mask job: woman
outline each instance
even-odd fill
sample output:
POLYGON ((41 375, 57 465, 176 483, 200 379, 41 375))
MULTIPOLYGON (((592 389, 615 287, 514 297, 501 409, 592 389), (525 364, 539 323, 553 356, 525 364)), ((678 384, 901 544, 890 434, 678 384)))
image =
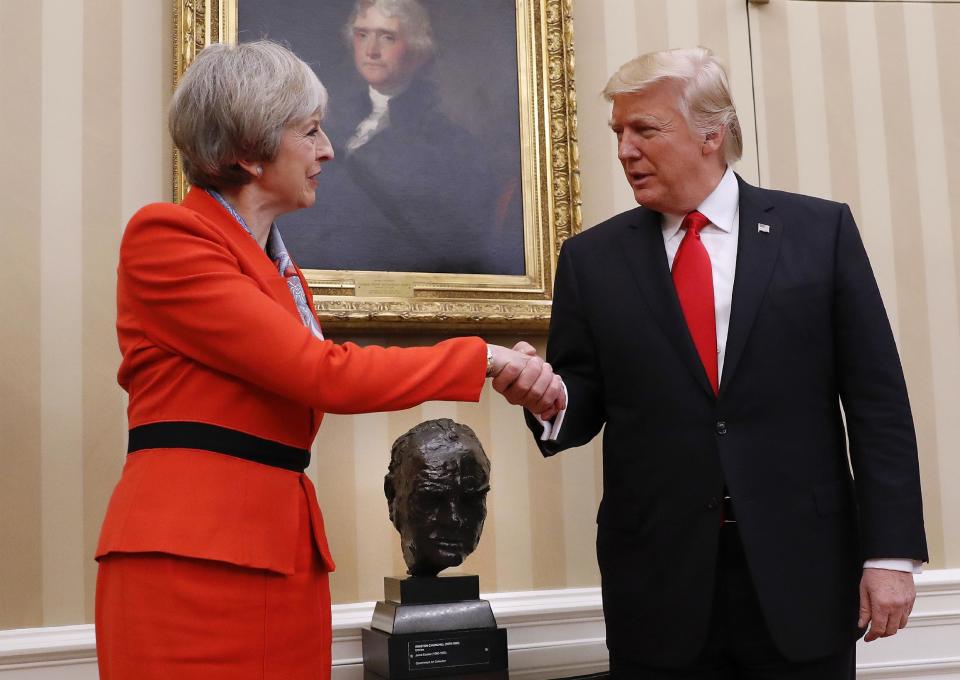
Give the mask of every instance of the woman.
MULTIPOLYGON (((310 68, 281 46, 266 41, 233 46, 217 45, 205 48, 185 74, 171 102, 170 129, 192 188, 180 205, 154 204, 141 209, 130 221, 122 240, 118 273, 118 337, 123 357, 118 381, 129 393, 130 454, 108 508, 96 554, 99 562, 96 608, 98 655, 102 679, 329 678, 331 625, 327 574, 333 567, 313 486, 302 472, 309 460, 309 448, 325 412, 354 413, 408 408, 427 400, 478 400, 485 374, 530 365, 524 355, 471 338, 458 338, 430 347, 404 349, 337 345, 325 340, 309 302, 306 283, 289 258, 273 221, 278 215, 312 205, 322 163, 334 156, 320 125, 327 94, 310 68)), ((538 382, 559 385, 545 366, 538 382)))

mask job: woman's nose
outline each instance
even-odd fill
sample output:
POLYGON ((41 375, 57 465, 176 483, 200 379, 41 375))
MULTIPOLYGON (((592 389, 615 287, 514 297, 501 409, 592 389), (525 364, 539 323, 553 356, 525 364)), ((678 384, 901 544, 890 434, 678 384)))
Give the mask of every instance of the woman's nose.
POLYGON ((324 132, 321 129, 318 134, 316 143, 317 159, 323 161, 332 160, 335 155, 331 142, 324 132))

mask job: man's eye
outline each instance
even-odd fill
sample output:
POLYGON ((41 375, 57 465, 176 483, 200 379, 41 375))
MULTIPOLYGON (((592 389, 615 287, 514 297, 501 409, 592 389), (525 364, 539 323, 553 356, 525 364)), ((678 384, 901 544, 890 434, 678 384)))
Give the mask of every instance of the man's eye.
POLYGON ((388 34, 383 35, 383 40, 388 43, 393 43, 396 41, 396 37, 392 35, 388 34))
POLYGON ((358 30, 354 32, 354 37, 360 39, 365 39, 367 36, 367 32, 358 30))

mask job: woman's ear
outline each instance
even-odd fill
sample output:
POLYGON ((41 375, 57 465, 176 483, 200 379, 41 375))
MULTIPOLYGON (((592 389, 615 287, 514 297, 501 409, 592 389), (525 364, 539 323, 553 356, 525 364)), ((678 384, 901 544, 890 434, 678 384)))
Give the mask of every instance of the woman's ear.
POLYGON ((262 163, 255 161, 249 161, 241 160, 237 163, 254 178, 258 178, 262 176, 263 172, 263 168, 262 163))

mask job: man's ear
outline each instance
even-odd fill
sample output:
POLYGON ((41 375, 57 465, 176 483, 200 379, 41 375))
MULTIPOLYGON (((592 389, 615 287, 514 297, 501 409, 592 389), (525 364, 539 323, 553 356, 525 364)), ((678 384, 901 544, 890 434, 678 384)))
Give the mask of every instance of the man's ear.
POLYGON ((702 152, 704 156, 711 156, 721 151, 723 146, 726 131, 723 127, 719 129, 706 133, 702 146, 702 152))

